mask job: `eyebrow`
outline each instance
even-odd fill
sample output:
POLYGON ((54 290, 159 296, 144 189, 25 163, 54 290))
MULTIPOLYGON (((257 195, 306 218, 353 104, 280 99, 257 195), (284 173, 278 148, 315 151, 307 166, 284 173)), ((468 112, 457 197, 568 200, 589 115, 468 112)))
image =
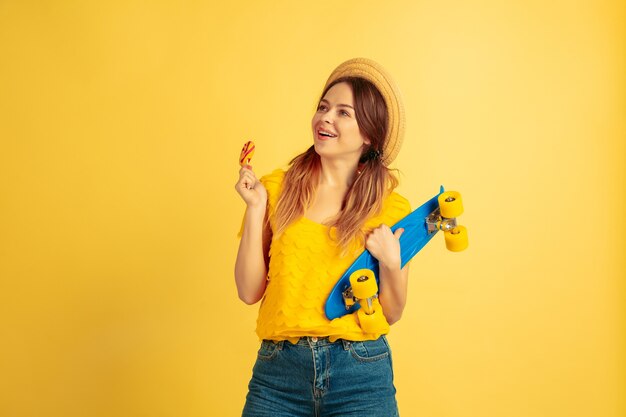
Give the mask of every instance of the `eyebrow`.
MULTIPOLYGON (((350 108, 354 110, 355 109, 351 106, 346 104, 337 104, 338 107, 346 107, 350 108)), ((325 102, 329 104, 331 104, 327 101, 329 100, 323 99, 319 102, 325 102)))

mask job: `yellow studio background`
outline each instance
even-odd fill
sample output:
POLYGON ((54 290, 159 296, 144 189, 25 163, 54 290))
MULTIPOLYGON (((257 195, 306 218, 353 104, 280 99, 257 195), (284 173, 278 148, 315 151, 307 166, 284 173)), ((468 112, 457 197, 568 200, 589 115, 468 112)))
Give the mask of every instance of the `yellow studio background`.
POLYGON ((400 192, 416 207, 443 185, 463 193, 470 248, 459 255, 446 251, 440 235, 412 261, 408 304, 403 317, 390 333, 401 416, 458 417, 616 417, 625 416, 626 365, 624 360, 626 167, 625 8, 623 2, 452 1, 343 2, 233 1, 218 7, 214 2, 67 1, 0 1, 0 417, 134 417, 239 416, 258 346, 254 330, 257 308, 239 302, 232 276, 244 204, 235 191, 240 147, 250 138, 257 144, 254 167, 260 176, 284 164, 311 144, 310 121, 318 95, 333 67, 347 59, 363 55, 381 62, 394 76, 403 93, 408 114, 405 144, 394 165, 402 171, 400 192))

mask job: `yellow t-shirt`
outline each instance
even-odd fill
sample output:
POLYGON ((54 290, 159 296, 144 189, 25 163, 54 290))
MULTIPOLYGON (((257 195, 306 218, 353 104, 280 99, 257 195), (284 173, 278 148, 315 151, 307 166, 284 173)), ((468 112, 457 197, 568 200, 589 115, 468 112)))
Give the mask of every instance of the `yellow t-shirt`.
MULTIPOLYGON (((341 258, 340 249, 328 234, 335 238, 335 228, 326 226, 303 217, 293 223, 279 236, 273 235, 269 253, 268 282, 258 315, 256 332, 259 338, 278 341, 287 340, 295 343, 302 336, 330 337, 331 342, 340 338, 353 341, 374 340, 382 334, 364 333, 358 323, 355 313, 331 320, 327 319, 324 312, 325 302, 336 282, 360 254, 364 248, 355 249, 346 256, 341 258)), ((370 230, 384 224, 392 226, 411 212, 410 203, 398 193, 392 192, 383 203, 382 212, 365 223, 365 229, 370 230)), ((260 179, 268 191, 268 211, 271 229, 275 233, 275 211, 285 171, 278 169, 260 179)))

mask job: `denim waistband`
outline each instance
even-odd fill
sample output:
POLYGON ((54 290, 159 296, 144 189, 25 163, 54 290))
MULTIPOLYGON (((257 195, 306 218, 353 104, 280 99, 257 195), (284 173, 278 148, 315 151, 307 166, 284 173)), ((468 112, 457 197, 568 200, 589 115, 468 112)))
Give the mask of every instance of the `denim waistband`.
MULTIPOLYGON (((329 337, 321 337, 303 336, 294 344, 286 340, 281 341, 263 340, 263 342, 277 344, 278 349, 282 350, 285 343, 288 343, 294 346, 309 347, 320 347, 332 345, 342 345, 345 350, 349 349, 351 344, 355 342, 342 339, 338 339, 333 342, 331 342, 329 337)), ((385 337, 383 334, 381 337, 385 337)))

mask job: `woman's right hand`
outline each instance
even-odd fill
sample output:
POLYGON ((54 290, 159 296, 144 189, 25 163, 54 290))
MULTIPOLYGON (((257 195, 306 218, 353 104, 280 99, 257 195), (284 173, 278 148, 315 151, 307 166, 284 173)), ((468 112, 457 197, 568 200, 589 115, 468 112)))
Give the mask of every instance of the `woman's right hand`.
POLYGON ((246 203, 248 207, 257 208, 265 208, 267 201, 267 192, 264 186, 256 177, 250 165, 244 165, 239 172, 239 179, 235 186, 237 191, 246 203))

